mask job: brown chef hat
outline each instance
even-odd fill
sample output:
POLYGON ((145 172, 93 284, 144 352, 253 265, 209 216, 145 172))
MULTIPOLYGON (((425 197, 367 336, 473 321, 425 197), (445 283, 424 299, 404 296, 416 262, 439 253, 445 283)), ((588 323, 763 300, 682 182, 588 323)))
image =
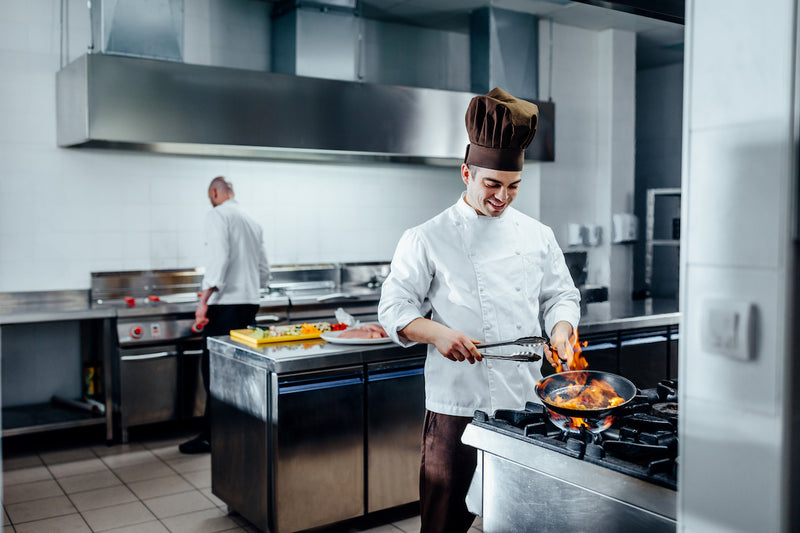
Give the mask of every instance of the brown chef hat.
POLYGON ((464 163, 490 169, 505 171, 521 171, 523 166, 524 151, 531 142, 535 134, 538 121, 538 107, 530 102, 516 98, 500 88, 496 88, 485 95, 477 96, 472 99, 467 110, 465 120, 470 143, 467 147, 464 163))

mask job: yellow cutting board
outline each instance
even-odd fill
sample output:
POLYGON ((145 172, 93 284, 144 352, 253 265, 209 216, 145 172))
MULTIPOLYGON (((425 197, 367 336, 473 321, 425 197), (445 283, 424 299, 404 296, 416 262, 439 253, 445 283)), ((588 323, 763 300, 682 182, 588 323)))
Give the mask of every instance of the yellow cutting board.
POLYGON ((232 339, 252 346, 257 347, 272 343, 304 340, 311 339, 320 338, 321 333, 315 333, 296 335, 287 335, 271 337, 266 337, 261 339, 257 339, 249 335, 255 330, 251 329, 239 329, 237 330, 231 330, 230 335, 232 339))

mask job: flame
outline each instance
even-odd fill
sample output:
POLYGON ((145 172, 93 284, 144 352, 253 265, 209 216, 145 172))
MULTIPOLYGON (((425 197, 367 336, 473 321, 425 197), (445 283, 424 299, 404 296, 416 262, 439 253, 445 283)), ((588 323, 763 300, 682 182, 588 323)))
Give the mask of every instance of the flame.
POLYGON ((594 379, 586 385, 586 374, 583 374, 570 385, 560 389, 545 399, 550 404, 556 406, 574 410, 597 410, 616 406, 624 403, 624 399, 617 394, 612 385, 602 379, 594 379))
POLYGON ((609 415, 604 417, 593 418, 570 417, 559 414, 551 410, 548 410, 551 420, 556 426, 565 431, 573 433, 579 432, 583 429, 595 434, 610 428, 614 421, 614 417, 609 415))
MULTIPOLYGON (((588 341, 579 341, 578 335, 577 331, 573 331, 573 364, 571 370, 584 370, 588 368, 588 361, 581 355, 582 351, 582 348, 588 345, 588 341)), ((557 349, 553 348, 553 351, 556 355, 555 360, 556 358, 555 372, 559 373, 563 371, 563 366, 562 361, 558 355, 557 349)))

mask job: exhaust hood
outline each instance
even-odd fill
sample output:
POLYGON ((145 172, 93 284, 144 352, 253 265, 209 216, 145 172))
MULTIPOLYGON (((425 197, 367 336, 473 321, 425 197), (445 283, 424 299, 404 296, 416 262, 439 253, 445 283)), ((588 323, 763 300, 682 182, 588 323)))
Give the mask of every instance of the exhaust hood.
MULTIPOLYGON (((468 140, 464 124, 465 111, 475 93, 365 82, 357 74, 364 43, 358 38, 355 0, 286 1, 276 4, 272 14, 272 72, 183 63, 180 45, 183 40, 183 0, 150 0, 151 8, 142 12, 140 0, 97 0, 92 2, 93 39, 100 51, 81 56, 57 72, 57 143, 63 147, 108 147, 177 154, 252 158, 331 161, 378 160, 450 165, 462 162, 468 140)), ((554 104, 540 102, 540 128, 525 156, 531 160, 554 161, 554 104)), ((536 80, 487 79, 486 83, 497 83, 525 98, 522 88, 536 87, 536 80)), ((505 57, 494 53, 491 60, 507 70, 520 71, 525 59, 505 57)), ((527 24, 512 34, 515 38, 532 32, 527 24)), ((519 17, 506 17, 502 27, 507 29, 519 17)))
MULTIPOLYGON (((468 140, 463 117, 473 93, 353 82, 104 54, 85 54, 57 72, 57 143, 63 147, 104 147, 207 156, 330 161, 378 160, 447 165, 462 161, 468 140)), ((554 161, 554 103, 539 101, 541 126, 525 158, 543 161, 554 161)))

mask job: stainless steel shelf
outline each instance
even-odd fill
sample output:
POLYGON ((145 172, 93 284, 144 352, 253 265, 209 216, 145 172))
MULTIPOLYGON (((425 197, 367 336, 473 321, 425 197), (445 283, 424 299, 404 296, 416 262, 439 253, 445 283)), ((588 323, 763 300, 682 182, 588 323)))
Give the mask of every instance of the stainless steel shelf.
POLYGON ((48 431, 106 424, 106 415, 95 416, 90 413, 55 405, 47 403, 22 406, 2 408, 2 437, 30 434, 48 431))

